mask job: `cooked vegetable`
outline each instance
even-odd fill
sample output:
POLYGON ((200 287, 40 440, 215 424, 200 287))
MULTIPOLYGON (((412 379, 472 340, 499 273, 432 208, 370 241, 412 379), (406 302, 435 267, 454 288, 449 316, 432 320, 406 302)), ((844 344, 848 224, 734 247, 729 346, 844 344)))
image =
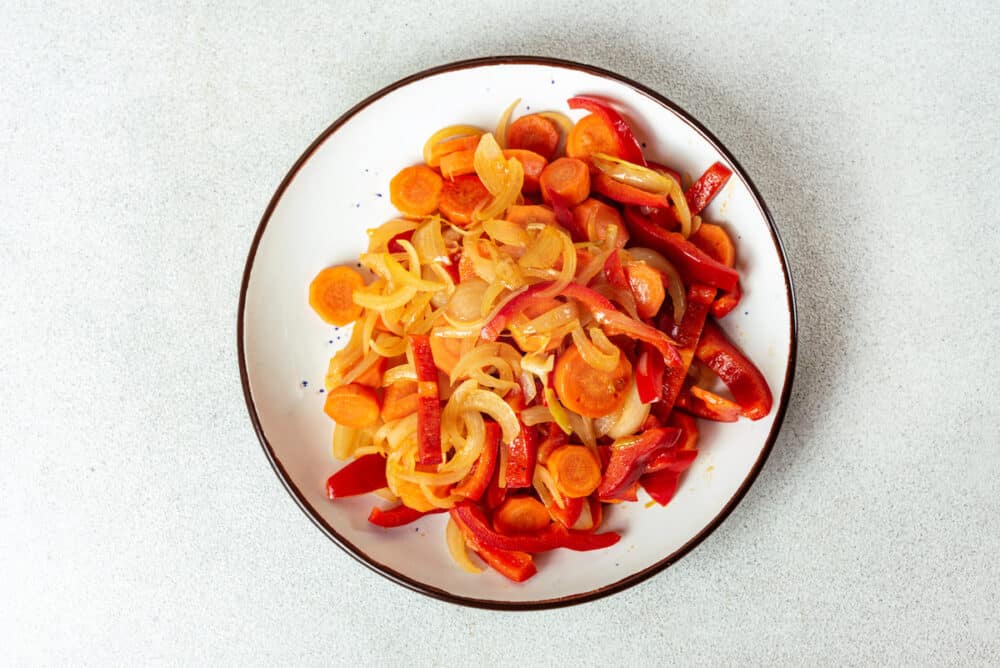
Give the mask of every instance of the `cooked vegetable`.
POLYGON ((331 358, 324 381, 326 411, 335 422, 331 447, 335 457, 355 459, 327 480, 329 498, 372 492, 399 505, 373 508, 368 522, 389 529, 447 509, 446 547, 459 567, 473 574, 483 570, 468 550, 504 577, 520 583, 538 572, 532 554, 561 548, 582 551, 608 548, 620 540, 618 532, 601 532, 605 504, 637 500, 641 490, 661 506, 673 499, 699 452, 696 416, 721 421, 763 417, 771 408, 771 396, 762 375, 707 316, 731 311, 740 297, 733 240, 721 225, 702 221, 698 214, 728 179, 728 169, 714 165, 684 194, 677 171, 646 159, 624 117, 606 101, 586 96, 571 100, 571 108, 592 111, 575 124, 557 111, 514 117, 519 100, 504 110, 493 134, 465 124, 442 129, 424 143, 424 164, 403 168, 390 183, 391 200, 404 215, 368 231, 368 250, 357 259, 375 278, 368 284, 348 266, 323 269, 310 286, 310 302, 320 317, 338 327, 354 323, 348 343, 331 358), (713 371, 727 385, 733 400, 707 389, 713 371))
POLYGON ((309 288, 309 304, 326 323, 337 326, 346 326, 361 316, 362 308, 354 303, 352 296, 355 290, 364 287, 364 279, 357 271, 345 266, 334 266, 321 270, 312 281, 309 288))

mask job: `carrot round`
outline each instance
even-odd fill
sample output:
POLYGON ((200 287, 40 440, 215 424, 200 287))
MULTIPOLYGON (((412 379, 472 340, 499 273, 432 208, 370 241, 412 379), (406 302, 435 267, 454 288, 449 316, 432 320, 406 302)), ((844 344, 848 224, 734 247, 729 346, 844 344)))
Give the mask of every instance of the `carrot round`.
POLYGON ((618 366, 610 372, 600 371, 592 367, 584 361, 577 348, 573 345, 567 348, 559 357, 554 370, 554 387, 560 401, 567 408, 585 417, 601 417, 615 411, 623 405, 632 373, 631 365, 625 355, 620 355, 618 366))
POLYGON ((544 530, 550 523, 549 513, 543 504, 531 496, 513 496, 508 498, 493 512, 493 524, 496 531, 506 535, 529 534, 536 534, 544 530))
POLYGON ((507 134, 507 144, 510 149, 522 149, 534 152, 542 156, 546 160, 551 160, 554 156, 558 147, 560 136, 559 130, 554 122, 542 116, 534 114, 529 114, 519 118, 508 127, 507 134))
POLYGON ((616 245, 620 248, 624 247, 629 237, 621 215, 617 209, 599 200, 589 198, 572 209, 575 232, 587 240, 603 242, 607 237, 611 227, 616 227, 616 245))
POLYGON ((531 150, 519 149, 509 149, 504 151, 504 156, 508 159, 515 159, 519 161, 523 167, 524 175, 522 187, 522 192, 529 194, 533 194, 539 192, 539 181, 541 174, 549 162, 545 157, 531 150))
POLYGON ((310 284, 309 293, 309 304, 325 322, 337 326, 345 326, 360 317, 362 309, 353 302, 353 291, 364 286, 364 279, 356 270, 345 266, 333 266, 320 271, 310 284))
POLYGON ((338 386, 328 392, 323 411, 337 423, 350 428, 360 429, 372 426, 377 422, 380 414, 380 407, 378 397, 372 388, 355 383, 338 386))
POLYGON ((416 165, 402 169, 390 182, 390 198, 393 204, 398 210, 407 215, 420 216, 431 214, 438 208, 438 203, 442 190, 442 177, 429 167, 422 165, 416 165))
POLYGON ((458 176, 475 172, 474 161, 475 149, 452 152, 440 158, 440 170, 443 177, 447 179, 453 179, 458 176))
POLYGON ((635 299, 638 315, 642 318, 651 318, 658 313, 664 301, 666 294, 663 281, 663 277, 660 271, 642 262, 629 262, 624 267, 629 286, 635 299))
POLYGON ((567 445, 556 449, 549 456, 546 466, 551 474, 559 491, 565 496, 571 498, 587 497, 595 491, 600 484, 602 476, 599 462, 592 452, 586 447, 578 445, 567 445))
POLYGON ((735 245, 725 229, 718 225, 703 222, 696 233, 691 236, 691 241, 709 256, 726 266, 733 267, 735 263, 735 245))
POLYGON ((490 196, 489 192, 475 174, 467 174, 445 182, 440 195, 439 208, 442 214, 452 222, 461 225, 468 225, 472 220, 472 214, 477 208, 489 202, 490 196))
POLYGON ((543 171, 540 178, 540 187, 543 198, 550 203, 556 201, 568 207, 576 206, 588 198, 590 190, 590 175, 588 166, 585 162, 572 158, 561 158, 550 163, 543 171))
POLYGON ((566 155, 574 158, 585 159, 593 153, 598 152, 618 156, 620 151, 618 139, 613 130, 601 117, 594 114, 590 114, 582 118, 574 126, 568 136, 566 146, 566 155))
POLYGON ((385 388, 383 398, 383 404, 381 412, 382 419, 387 422, 401 418, 417 412, 419 404, 418 386, 416 382, 411 380, 400 380, 385 388))
POLYGON ((374 388, 378 388, 381 386, 384 373, 388 361, 387 358, 379 356, 375 363, 357 377, 354 382, 358 384, 374 388))

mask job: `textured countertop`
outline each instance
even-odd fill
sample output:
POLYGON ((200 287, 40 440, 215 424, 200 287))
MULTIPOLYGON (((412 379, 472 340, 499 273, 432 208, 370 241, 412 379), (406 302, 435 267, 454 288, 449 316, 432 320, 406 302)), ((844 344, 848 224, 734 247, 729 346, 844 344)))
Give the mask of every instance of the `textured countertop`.
POLYGON ((433 665, 874 664, 994 664, 1000 663, 1000 366, 998 362, 1000 222, 1000 11, 995 3, 683 3, 476 3, 352 3, 350 9, 290 1, 251 9, 217 3, 7 3, 0 11, 0 623, 0 665, 433 665), (235 315, 243 264, 256 223, 286 170, 319 132, 358 100, 410 73, 455 59, 509 53, 561 56, 618 71, 667 95, 710 128, 750 172, 778 223, 794 273, 800 328, 798 371, 784 429, 759 479, 729 519, 695 551, 659 576, 619 595, 570 609, 531 613, 500 613, 454 607, 402 589, 361 566, 321 535, 288 497, 262 454, 246 413, 236 362, 235 315))

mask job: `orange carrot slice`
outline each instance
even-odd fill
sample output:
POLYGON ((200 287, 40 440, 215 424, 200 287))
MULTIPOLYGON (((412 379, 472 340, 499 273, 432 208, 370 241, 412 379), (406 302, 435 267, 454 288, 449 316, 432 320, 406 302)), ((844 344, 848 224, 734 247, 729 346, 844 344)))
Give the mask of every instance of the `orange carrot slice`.
POLYGON ((337 326, 345 326, 360 317, 362 309, 354 303, 352 295, 354 290, 364 286, 364 280, 360 274, 352 268, 343 266, 336 266, 323 269, 311 282, 309 290, 309 304, 325 322, 337 326))
POLYGON ((390 198, 393 204, 398 210, 407 215, 420 216, 431 214, 438 208, 438 203, 442 190, 442 177, 428 167, 423 165, 417 165, 406 167, 394 176, 390 183, 390 198))

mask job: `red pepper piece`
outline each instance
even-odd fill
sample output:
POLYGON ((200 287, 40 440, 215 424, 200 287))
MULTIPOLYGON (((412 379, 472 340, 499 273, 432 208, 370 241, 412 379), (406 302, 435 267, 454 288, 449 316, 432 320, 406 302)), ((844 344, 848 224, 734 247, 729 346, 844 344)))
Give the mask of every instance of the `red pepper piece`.
POLYGON ((665 195, 661 193, 653 193, 618 181, 603 173, 598 173, 591 176, 591 186, 594 191, 614 201, 624 204, 664 209, 670 206, 665 195))
POLYGON ((651 458, 646 467, 647 473, 653 473, 666 470, 671 471, 676 473, 680 473, 688 469, 695 460, 698 453, 697 449, 686 449, 683 447, 684 439, 683 435, 676 446, 663 451, 651 458))
POLYGON ((772 406, 772 396, 765 379, 759 370, 726 336, 720 327, 713 320, 707 320, 701 338, 695 352, 695 356, 715 372, 726 385, 741 408, 742 415, 754 420, 760 419, 769 414, 772 406))
POLYGON ((480 337, 485 341, 495 341, 506 327, 510 320, 521 311, 540 293, 552 285, 552 282, 543 282, 528 287, 509 300, 497 313, 492 320, 485 325, 481 331, 480 337))
POLYGON ((682 184, 681 176, 679 172, 669 167, 656 162, 648 161, 646 166, 657 172, 668 176, 674 179, 678 184, 682 184))
MULTIPOLYGON (((515 582, 523 582, 537 573, 532 556, 526 552, 512 551, 493 548, 483 544, 469 527, 457 517, 453 510, 451 515, 459 528, 467 544, 492 568, 502 575, 515 582)), ((479 511, 484 522, 485 518, 479 511)))
POLYGON ((678 445, 682 450, 697 450, 697 446, 699 437, 698 421, 691 416, 680 412, 674 411, 667 418, 665 423, 669 426, 676 427, 680 429, 682 433, 681 439, 678 445))
POLYGON ((644 166, 647 164, 645 160, 640 147, 630 127, 623 117, 604 100, 589 96, 575 96, 567 101, 569 109, 584 109, 601 117, 612 129, 618 141, 619 147, 619 157, 631 162, 644 166))
POLYGON ((496 466, 492 477, 486 491, 483 501, 487 509, 491 511, 500 506, 506 500, 508 489, 500 486, 500 473, 499 466, 496 466))
POLYGON ((379 454, 374 453, 360 457, 343 467, 329 478, 326 486, 328 499, 333 499, 363 494, 387 487, 385 470, 386 466, 386 459, 379 454))
POLYGON ((665 366, 662 355, 648 344, 642 343, 640 347, 641 351, 635 367, 636 381, 639 398, 642 403, 651 403, 661 396, 665 366))
POLYGON ((563 498, 564 503, 564 507, 560 508, 554 501, 551 504, 546 506, 549 513, 552 518, 567 528, 572 528, 579 518, 582 512, 585 498, 581 497, 579 498, 563 498))
POLYGON ((426 515, 444 512, 444 509, 436 509, 428 511, 419 511, 404 505, 401 505, 385 510, 378 507, 373 507, 368 517, 368 521, 374 525, 386 528, 392 528, 402 526, 410 523, 426 515))
POLYGON ((415 230, 409 230, 395 235, 391 238, 387 244, 387 251, 390 253, 401 253, 406 252, 402 245, 399 242, 400 240, 411 241, 415 230))
POLYGON ((614 532, 595 534, 571 531, 559 524, 552 524, 544 531, 536 535, 506 536, 493 530, 481 509, 469 502, 461 502, 451 509, 451 516, 463 531, 463 535, 467 531, 473 536, 475 542, 485 548, 534 553, 549 551, 554 549, 563 548, 579 551, 587 551, 601 549, 611 546, 620 540, 620 535, 614 532))
POLYGON ((410 343, 413 360, 418 382, 418 447, 417 460, 419 464, 432 465, 443 462, 440 433, 440 424, 441 414, 437 367, 434 362, 428 335, 410 335, 410 343))
POLYGON ((737 284, 738 274, 735 270, 713 259, 678 233, 668 231, 657 225, 633 207, 625 207, 625 220, 634 244, 646 246, 661 253, 676 266, 685 279, 686 283, 704 283, 726 291, 732 290, 737 284))
POLYGON ((658 454, 675 446, 681 435, 680 430, 675 428, 659 428, 644 432, 638 439, 625 445, 611 447, 611 457, 597 492, 599 497, 603 501, 622 499, 624 494, 633 486, 646 471, 646 466, 650 460, 658 454))
POLYGON ((485 441, 482 453, 473 465, 472 469, 466 477, 452 489, 452 493, 477 501, 481 499, 486 492, 494 475, 498 459, 498 449, 500 444, 501 432, 499 425, 491 421, 485 423, 486 432, 485 441))
POLYGON ((662 405, 667 409, 672 407, 681 391, 705 322, 709 308, 716 291, 711 286, 692 284, 688 290, 686 311, 680 325, 673 324, 669 313, 665 313, 660 322, 661 328, 672 332, 679 344, 678 353, 681 360, 681 365, 666 367, 663 379, 663 388, 661 393, 662 405))
POLYGON ((740 405, 716 394, 696 386, 689 386, 684 389, 677 398, 676 407, 695 416, 718 422, 736 422, 742 411, 740 405))
POLYGON ((515 489, 531 487, 536 459, 538 444, 538 436, 536 427, 530 427, 521 423, 521 430, 517 437, 507 445, 507 461, 505 482, 507 488, 515 489))
POLYGON ((666 506, 675 494, 679 483, 680 474, 668 469, 646 474, 641 478, 640 483, 643 488, 652 499, 662 506, 666 506))
POLYGON ((689 188, 685 194, 690 212, 692 216, 700 214, 728 181, 732 173, 728 168, 717 161, 689 188))
POLYGON ((712 314, 717 320, 727 315, 738 306, 742 295, 741 289, 738 282, 733 290, 726 292, 721 292, 712 304, 711 309, 712 314))
POLYGON ((610 254, 605 262, 604 269, 604 274, 608 282, 612 285, 616 287, 629 290, 629 283, 618 251, 615 251, 610 254))

